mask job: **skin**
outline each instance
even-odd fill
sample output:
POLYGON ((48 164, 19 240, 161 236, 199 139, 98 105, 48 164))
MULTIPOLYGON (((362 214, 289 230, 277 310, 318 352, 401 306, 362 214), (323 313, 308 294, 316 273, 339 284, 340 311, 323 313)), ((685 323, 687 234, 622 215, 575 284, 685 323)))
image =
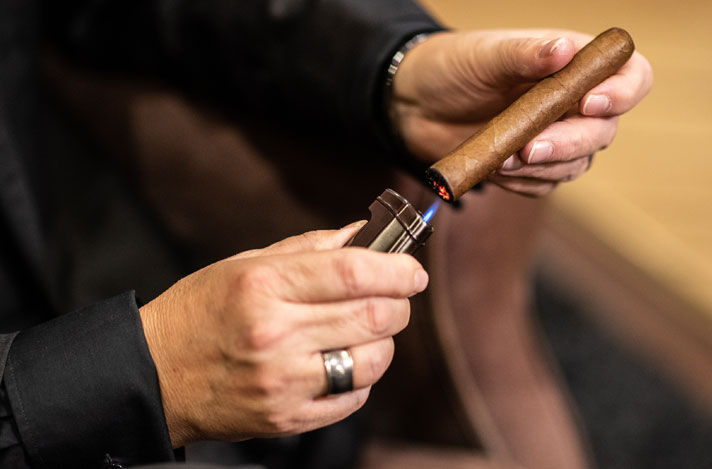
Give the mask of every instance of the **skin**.
MULTIPOLYGON (((340 230, 313 232, 287 239, 266 248, 239 254, 190 274, 140 310, 147 342, 157 369, 169 433, 174 448, 199 440, 239 440, 301 433, 341 420, 362 406, 372 386, 388 368, 393 355, 393 337, 407 325, 410 312, 408 298, 426 288, 428 277, 420 264, 408 255, 375 253, 361 248, 341 248, 363 224, 355 224, 340 230), (322 350, 349 348, 354 359, 354 392, 327 397, 322 350)), ((541 78, 563 67, 591 37, 568 31, 531 30, 527 31, 484 31, 436 34, 409 52, 396 75, 389 113, 410 151, 430 163, 443 156, 541 78)), ((587 94, 577 109, 545 130, 489 178, 493 183, 525 195, 544 195, 559 182, 579 177, 588 168, 589 155, 611 143, 615 135, 619 115, 632 108, 648 92, 653 78, 648 62, 638 53, 615 75, 587 94), (551 144, 551 153, 534 161, 534 147, 551 144)))
MULTIPOLYGON (((393 93, 389 108, 392 121, 412 153, 427 162, 437 161, 457 146, 539 80, 564 67, 578 50, 591 40, 592 36, 565 30, 491 30, 467 32, 446 32, 435 34, 408 52, 395 76, 393 93)), ((619 116, 633 108, 649 92, 653 79, 650 63, 636 51, 629 61, 615 74, 587 93, 574 110, 552 125, 505 162, 500 169, 490 176, 489 180, 505 189, 529 196, 540 196, 549 193, 558 183, 575 179, 583 174, 590 166, 590 156, 611 144, 616 134, 619 116)))
POLYGON ((174 447, 205 439, 237 441, 253 437, 271 437, 301 433, 339 421, 360 408, 367 399, 371 386, 383 375, 393 356, 393 336, 408 324, 410 312, 408 298, 426 288, 428 276, 418 262, 409 255, 376 253, 362 248, 340 248, 364 223, 359 223, 340 230, 311 232, 287 239, 264 249, 245 252, 211 265, 184 278, 140 310, 148 345, 157 369, 169 433, 174 447), (339 395, 324 396, 327 384, 321 351, 348 347, 354 360, 353 378, 355 391, 339 395))

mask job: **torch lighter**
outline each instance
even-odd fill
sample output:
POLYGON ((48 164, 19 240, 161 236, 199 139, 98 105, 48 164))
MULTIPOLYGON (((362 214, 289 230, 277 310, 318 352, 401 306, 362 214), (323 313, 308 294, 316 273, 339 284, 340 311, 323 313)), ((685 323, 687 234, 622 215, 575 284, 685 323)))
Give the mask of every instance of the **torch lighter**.
POLYGON ((396 192, 388 188, 368 207, 372 217, 346 245, 364 247, 377 251, 393 253, 405 253, 412 254, 423 245, 433 231, 433 227, 424 220, 423 215, 410 204, 406 199, 396 192))

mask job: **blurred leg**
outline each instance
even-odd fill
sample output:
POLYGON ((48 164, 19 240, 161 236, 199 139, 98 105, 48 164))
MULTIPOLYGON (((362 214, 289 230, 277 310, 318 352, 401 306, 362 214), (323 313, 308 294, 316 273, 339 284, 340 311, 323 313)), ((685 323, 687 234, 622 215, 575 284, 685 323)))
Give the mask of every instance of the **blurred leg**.
POLYGON ((467 400, 482 399, 481 403, 470 403, 474 420, 479 420, 485 447, 489 446, 495 456, 507 457, 529 468, 587 468, 587 458, 564 390, 531 313, 529 265, 545 201, 523 198, 488 185, 482 194, 470 194, 463 199, 463 210, 444 212, 437 221, 440 232, 433 242, 428 258, 433 276, 433 311, 443 347, 447 353, 454 379, 462 392, 471 394, 460 396, 467 408, 467 400), (453 363, 464 358, 466 365, 453 363))

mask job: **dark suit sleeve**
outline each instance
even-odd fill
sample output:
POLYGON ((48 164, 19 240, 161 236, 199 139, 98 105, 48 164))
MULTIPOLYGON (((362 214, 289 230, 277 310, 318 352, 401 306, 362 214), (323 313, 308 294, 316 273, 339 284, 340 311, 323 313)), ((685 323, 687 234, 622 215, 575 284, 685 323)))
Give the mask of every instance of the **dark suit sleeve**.
POLYGON ((401 45, 416 34, 443 29, 412 0, 178 0, 168 1, 134 0, 114 1, 86 0, 70 2, 49 2, 48 30, 55 41, 76 57, 106 69, 157 73, 190 89, 209 94, 217 101, 239 109, 246 108, 272 119, 285 118, 308 125, 332 126, 364 140, 380 138, 383 129, 380 93, 389 59, 401 45))
MULTIPOLYGON (((0 383, 0 467, 10 467, 20 469, 29 468, 29 464, 26 453, 22 446, 8 400, 5 388, 4 383, 0 383)), ((0 376, 3 376, 7 356, 12 343, 18 332, 0 335, 0 376)))
POLYGON ((0 404, 0 417, 5 417, 5 437, 0 455, 21 460, 19 449, 12 439, 18 437, 33 467, 101 467, 108 454, 112 461, 124 464, 146 463, 173 460, 174 456, 166 426, 156 371, 145 341, 134 293, 127 293, 20 332, 10 347, 3 379, 4 392, 0 404))

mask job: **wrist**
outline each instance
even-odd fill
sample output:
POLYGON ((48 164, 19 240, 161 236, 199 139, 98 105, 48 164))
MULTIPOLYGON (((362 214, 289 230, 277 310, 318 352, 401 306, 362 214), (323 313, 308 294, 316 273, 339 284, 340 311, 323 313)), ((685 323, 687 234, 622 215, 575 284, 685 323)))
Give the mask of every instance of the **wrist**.
POLYGON ((384 100, 386 103, 392 95, 395 77, 403 61, 408 53, 413 49, 427 40, 433 33, 418 33, 407 41, 394 53, 386 70, 386 74, 384 82, 385 91, 384 92, 384 100))
POLYGON ((434 34, 441 32, 441 30, 418 33, 412 36, 400 45, 389 57, 388 63, 384 64, 378 103, 380 111, 379 121, 383 130, 381 134, 383 138, 384 147, 388 150, 397 164, 418 179, 421 179, 427 166, 411 152, 407 146, 402 134, 403 111, 396 93, 396 76, 400 77, 399 71, 404 61, 411 55, 413 50, 425 42, 434 34))
POLYGON ((406 56, 414 49, 428 40, 433 33, 419 33, 414 36, 404 43, 392 56, 387 68, 383 86, 383 107, 389 132, 392 136, 399 144, 403 145, 403 140, 400 128, 401 119, 397 108, 395 88, 396 77, 406 56))
POLYGON ((139 314, 149 351, 154 363, 158 377, 159 387, 168 434, 173 448, 182 447, 196 439, 194 429, 189 423, 187 417, 180 412, 190 408, 190 402, 181 402, 181 392, 185 394, 184 383, 176 383, 175 371, 183 370, 183 366, 172 364, 170 358, 172 349, 168 332, 162 324, 160 310, 163 306, 160 297, 139 308, 139 314))

